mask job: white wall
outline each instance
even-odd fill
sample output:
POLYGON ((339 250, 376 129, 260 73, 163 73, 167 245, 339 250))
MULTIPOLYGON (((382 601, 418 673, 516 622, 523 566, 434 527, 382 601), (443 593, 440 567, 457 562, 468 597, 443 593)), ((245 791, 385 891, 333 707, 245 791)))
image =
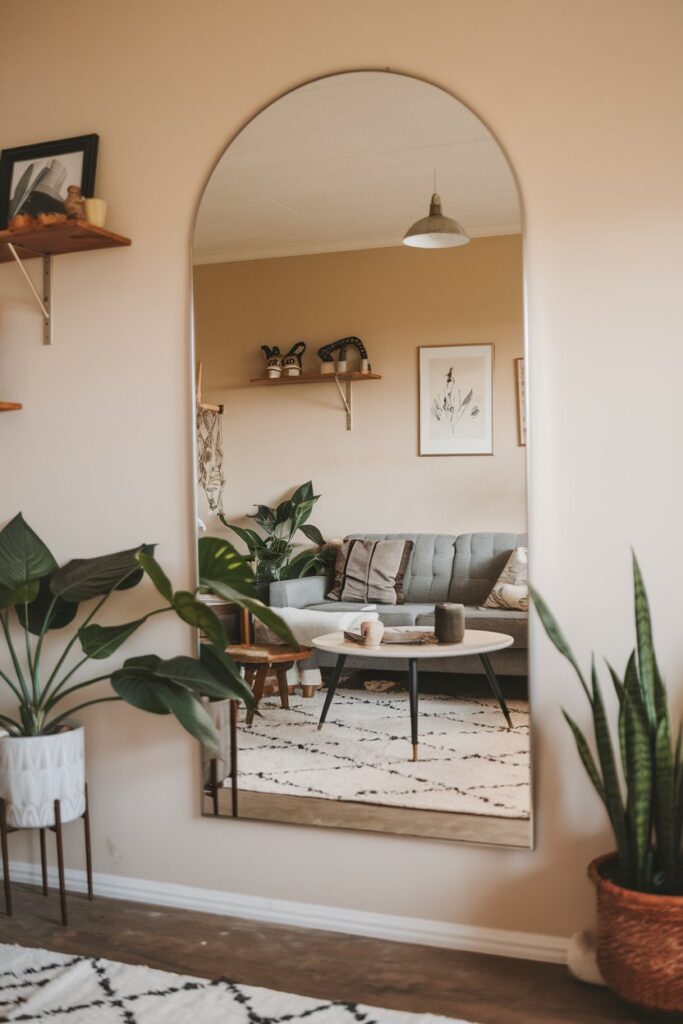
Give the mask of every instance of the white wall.
MULTIPOLYGON (((153 539, 178 584, 190 580, 192 535, 190 460, 189 245, 193 215, 203 182, 232 132, 275 95, 313 76, 344 69, 389 67, 423 76, 450 89, 484 118, 503 143, 520 178, 527 219, 532 425, 531 520, 534 574, 585 659, 592 644, 623 662, 631 643, 627 545, 637 545, 652 593, 662 665, 680 701, 683 640, 679 618, 681 476, 678 453, 683 428, 680 278, 683 6, 676 0, 575 0, 571 4, 534 0, 314 0, 219 2, 212 0, 98 0, 3 0, 3 39, 15 39, 0 61, 0 138, 4 147, 92 131, 101 133, 99 192, 111 202, 111 227, 135 238, 131 250, 64 257, 56 262, 55 346, 42 348, 39 318, 28 304, 13 267, 0 268, 0 378, 4 396, 25 401, 25 411, 1 416, 2 476, 0 519, 21 508, 63 559, 153 539)), ((602 817, 579 767, 560 715, 560 701, 585 721, 585 710, 570 674, 536 632, 533 644, 539 846, 534 853, 468 849, 436 842, 199 819, 197 751, 170 722, 110 704, 87 715, 96 865, 100 871, 459 922, 562 934, 586 922, 592 899, 584 874, 587 859, 610 844, 602 817), (268 871, 255 852, 277 842, 278 871, 268 871)), ((191 642, 183 628, 165 621, 132 648, 178 652, 191 642)), ((75 828, 69 839, 69 862, 81 863, 75 828)), ((152 594, 140 592, 134 601, 152 604, 152 594)), ((27 851, 14 836, 16 856, 27 851)))

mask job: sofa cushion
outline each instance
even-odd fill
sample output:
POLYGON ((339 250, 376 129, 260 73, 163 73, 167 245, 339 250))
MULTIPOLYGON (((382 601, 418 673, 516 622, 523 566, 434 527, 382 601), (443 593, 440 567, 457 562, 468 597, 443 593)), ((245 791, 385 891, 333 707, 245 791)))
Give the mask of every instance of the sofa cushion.
POLYGON ((397 539, 372 540, 367 538, 346 538, 337 552, 334 583, 326 598, 337 601, 377 602, 388 605, 404 604, 405 599, 403 584, 406 567, 410 559, 413 545, 411 540, 397 539))
MULTIPOLYGON (((401 605, 386 605, 378 604, 372 607, 377 613, 380 620, 386 625, 399 626, 404 625, 408 626, 415 625, 417 616, 421 614, 431 612, 433 618, 433 605, 420 603, 408 603, 401 605)), ((357 611, 363 606, 356 602, 328 601, 321 603, 306 606, 308 611, 325 611, 329 612, 342 611, 357 611)))
MULTIPOLYGON (((522 611, 498 609, 486 609, 477 607, 467 606, 465 612, 466 628, 485 630, 507 634, 513 636, 514 641, 513 648, 528 648, 528 615, 522 611)), ((434 614, 433 609, 428 612, 424 611, 416 616, 415 626, 434 626, 434 614)))
POLYGON ((526 547, 518 547, 511 553, 503 570, 482 607, 489 609, 506 609, 524 611, 528 611, 528 560, 526 547))
POLYGON ((406 601, 412 603, 434 603, 449 600, 448 596, 452 578, 457 538, 453 535, 435 534, 399 533, 397 534, 351 534, 348 539, 387 540, 385 539, 410 540, 413 544, 413 550, 407 565, 403 584, 406 601))
POLYGON ((454 565, 448 600, 454 602, 474 606, 483 605, 504 568, 511 553, 515 548, 525 546, 527 542, 525 534, 484 532, 459 535, 456 540, 454 565))

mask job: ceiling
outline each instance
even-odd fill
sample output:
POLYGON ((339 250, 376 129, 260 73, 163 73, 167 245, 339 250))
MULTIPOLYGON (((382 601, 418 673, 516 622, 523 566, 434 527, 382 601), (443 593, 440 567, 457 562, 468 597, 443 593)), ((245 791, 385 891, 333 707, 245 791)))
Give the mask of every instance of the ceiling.
POLYGON ((360 72, 331 76, 300 88, 276 101, 250 122, 222 156, 204 192, 195 228, 194 263, 227 262, 398 245, 410 223, 427 214, 435 173, 444 213, 460 222, 471 237, 517 233, 521 231, 521 213, 517 189, 507 161, 492 135, 477 117, 447 93, 418 79, 392 73, 360 72))

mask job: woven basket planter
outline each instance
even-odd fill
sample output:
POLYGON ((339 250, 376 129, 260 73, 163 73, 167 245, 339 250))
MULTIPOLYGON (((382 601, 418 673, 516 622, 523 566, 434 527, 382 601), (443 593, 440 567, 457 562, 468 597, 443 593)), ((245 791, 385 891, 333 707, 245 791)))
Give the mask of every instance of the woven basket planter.
POLYGON ((597 890, 598 922, 597 957, 600 970, 607 984, 621 998, 642 1008, 668 1013, 683 1013, 683 896, 672 896, 643 893, 623 888, 609 879, 609 869, 616 862, 613 854, 595 859, 590 865, 588 873, 597 890))

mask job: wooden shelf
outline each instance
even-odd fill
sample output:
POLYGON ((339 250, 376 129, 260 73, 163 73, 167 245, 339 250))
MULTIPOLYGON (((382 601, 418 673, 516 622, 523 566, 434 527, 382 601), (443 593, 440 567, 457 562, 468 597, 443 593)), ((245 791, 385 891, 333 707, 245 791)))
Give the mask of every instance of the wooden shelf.
POLYGON ((297 384, 312 384, 338 382, 352 382, 381 379, 381 375, 373 373, 362 373, 358 370, 344 373, 316 374, 302 374, 298 376, 282 376, 274 378, 254 378, 249 381, 253 384, 275 386, 297 384))
POLYGON ((10 411, 21 410, 23 407, 21 403, 7 402, 0 402, 0 412, 5 412, 10 411))
POLYGON ((130 239, 80 220, 68 220, 52 226, 38 226, 16 231, 0 230, 0 263, 11 261, 13 257, 6 243, 11 243, 18 248, 18 255, 25 259, 132 245, 130 239))

